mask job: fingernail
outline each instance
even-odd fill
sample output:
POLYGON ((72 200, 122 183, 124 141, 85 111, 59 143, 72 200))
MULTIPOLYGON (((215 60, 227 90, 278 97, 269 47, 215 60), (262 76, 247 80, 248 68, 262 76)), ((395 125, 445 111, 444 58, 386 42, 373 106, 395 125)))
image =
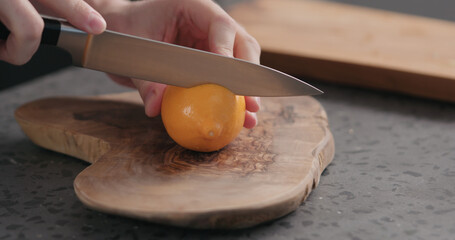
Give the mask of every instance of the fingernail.
POLYGON ((96 11, 92 11, 89 16, 89 26, 88 26, 91 32, 91 33, 96 34, 102 33, 105 29, 106 27, 106 23, 102 16, 97 12, 96 11))
POLYGON ((257 126, 258 124, 258 118, 256 113, 252 113, 252 117, 254 118, 254 122, 253 123, 255 124, 250 127, 253 128, 257 126))
POLYGON ((144 100, 144 105, 146 113, 146 115, 150 117, 154 117, 160 114, 161 101, 159 101, 158 96, 156 89, 152 89, 146 96, 144 100))
POLYGON ((262 108, 261 103, 261 98, 260 97, 256 97, 257 104, 258 106, 258 110, 260 110, 262 108))

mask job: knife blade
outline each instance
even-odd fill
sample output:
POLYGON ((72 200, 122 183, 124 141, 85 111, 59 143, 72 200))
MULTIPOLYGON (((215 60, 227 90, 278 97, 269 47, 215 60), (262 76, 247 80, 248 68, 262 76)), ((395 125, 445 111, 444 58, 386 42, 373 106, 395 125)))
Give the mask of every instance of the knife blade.
MULTIPOLYGON (((310 95, 322 94, 320 90, 301 80, 271 68, 239 59, 220 55, 195 49, 153 40, 107 30, 100 35, 92 35, 79 30, 64 22, 52 19, 44 18, 45 22, 41 44, 55 45, 68 51, 72 55, 73 65, 90 69, 133 78, 183 87, 191 87, 203 84, 212 83, 224 86, 236 94, 248 96, 260 96, 264 97, 310 95)), ((0 22, 0 39, 6 39, 9 33, 7 29, 0 22)))

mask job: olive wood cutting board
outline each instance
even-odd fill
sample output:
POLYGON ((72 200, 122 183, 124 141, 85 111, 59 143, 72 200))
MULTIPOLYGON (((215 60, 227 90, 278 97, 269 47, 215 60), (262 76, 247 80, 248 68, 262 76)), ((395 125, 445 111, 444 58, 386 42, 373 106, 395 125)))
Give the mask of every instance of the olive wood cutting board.
POLYGON ((229 13, 257 39, 263 50, 261 63, 283 71, 292 75, 308 77, 338 83, 396 92, 440 100, 455 102, 455 23, 451 22, 343 4, 324 1, 302 0, 253 0, 233 6, 229 13))
POLYGON ((244 228, 284 216, 297 208, 317 185, 322 172, 334 157, 334 139, 329 129, 325 111, 315 99, 310 97, 274 98, 263 98, 262 110, 258 113, 259 123, 253 130, 243 129, 238 137, 222 150, 211 153, 201 153, 183 149, 168 136, 159 117, 149 118, 145 116, 142 103, 137 93, 120 94, 86 98, 76 97, 56 97, 37 100, 26 104, 17 109, 14 116, 28 137, 39 146, 84 160, 92 164, 77 176, 74 182, 74 189, 80 200, 89 207, 104 212, 148 220, 153 222, 195 228, 244 228))

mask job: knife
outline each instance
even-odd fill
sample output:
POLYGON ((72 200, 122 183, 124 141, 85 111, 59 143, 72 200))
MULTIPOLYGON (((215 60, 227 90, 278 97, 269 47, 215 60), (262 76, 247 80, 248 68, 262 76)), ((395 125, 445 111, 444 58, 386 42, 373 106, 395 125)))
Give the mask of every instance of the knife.
MULTIPOLYGON (((191 87, 203 84, 212 83, 224 86, 236 94, 248 96, 265 96, 269 97, 282 96, 315 95, 323 92, 303 81, 271 68, 239 59, 172 44, 162 42, 120 33, 108 30, 98 35, 92 35, 77 29, 65 22, 43 17, 45 24, 40 44, 54 45, 68 51, 72 57, 73 65, 81 67, 133 78, 183 87, 191 87)), ((0 21, 0 39, 6 40, 10 32, 0 21)))

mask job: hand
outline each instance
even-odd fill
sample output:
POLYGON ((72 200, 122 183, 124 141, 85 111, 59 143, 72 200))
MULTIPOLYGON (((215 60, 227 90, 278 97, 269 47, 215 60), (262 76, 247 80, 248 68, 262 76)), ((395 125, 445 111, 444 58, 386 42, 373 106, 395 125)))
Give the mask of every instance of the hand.
MULTIPOLYGON (((99 10, 107 20, 109 29, 120 32, 199 49, 242 59, 259 64, 260 49, 259 44, 217 4, 210 0, 161 0, 132 2, 118 1, 115 5, 110 0, 110 6, 106 8, 102 0, 88 1, 99 10)), ((110 76, 113 80, 123 85, 137 88, 144 102, 146 115, 153 117, 160 114, 162 96, 166 85, 116 76, 110 76)), ((251 128, 257 124, 256 113, 259 109, 259 97, 245 97, 247 110, 245 117, 244 127, 251 128)))
POLYGON ((84 31, 94 34, 98 34, 104 31, 106 27, 106 23, 99 13, 82 0, 37 0, 33 1, 25 0, 0 0, 0 20, 11 32, 6 41, 0 40, 0 59, 15 65, 22 65, 29 61, 38 48, 41 39, 44 23, 38 12, 44 13, 51 16, 61 17, 67 19, 70 23, 84 31))

